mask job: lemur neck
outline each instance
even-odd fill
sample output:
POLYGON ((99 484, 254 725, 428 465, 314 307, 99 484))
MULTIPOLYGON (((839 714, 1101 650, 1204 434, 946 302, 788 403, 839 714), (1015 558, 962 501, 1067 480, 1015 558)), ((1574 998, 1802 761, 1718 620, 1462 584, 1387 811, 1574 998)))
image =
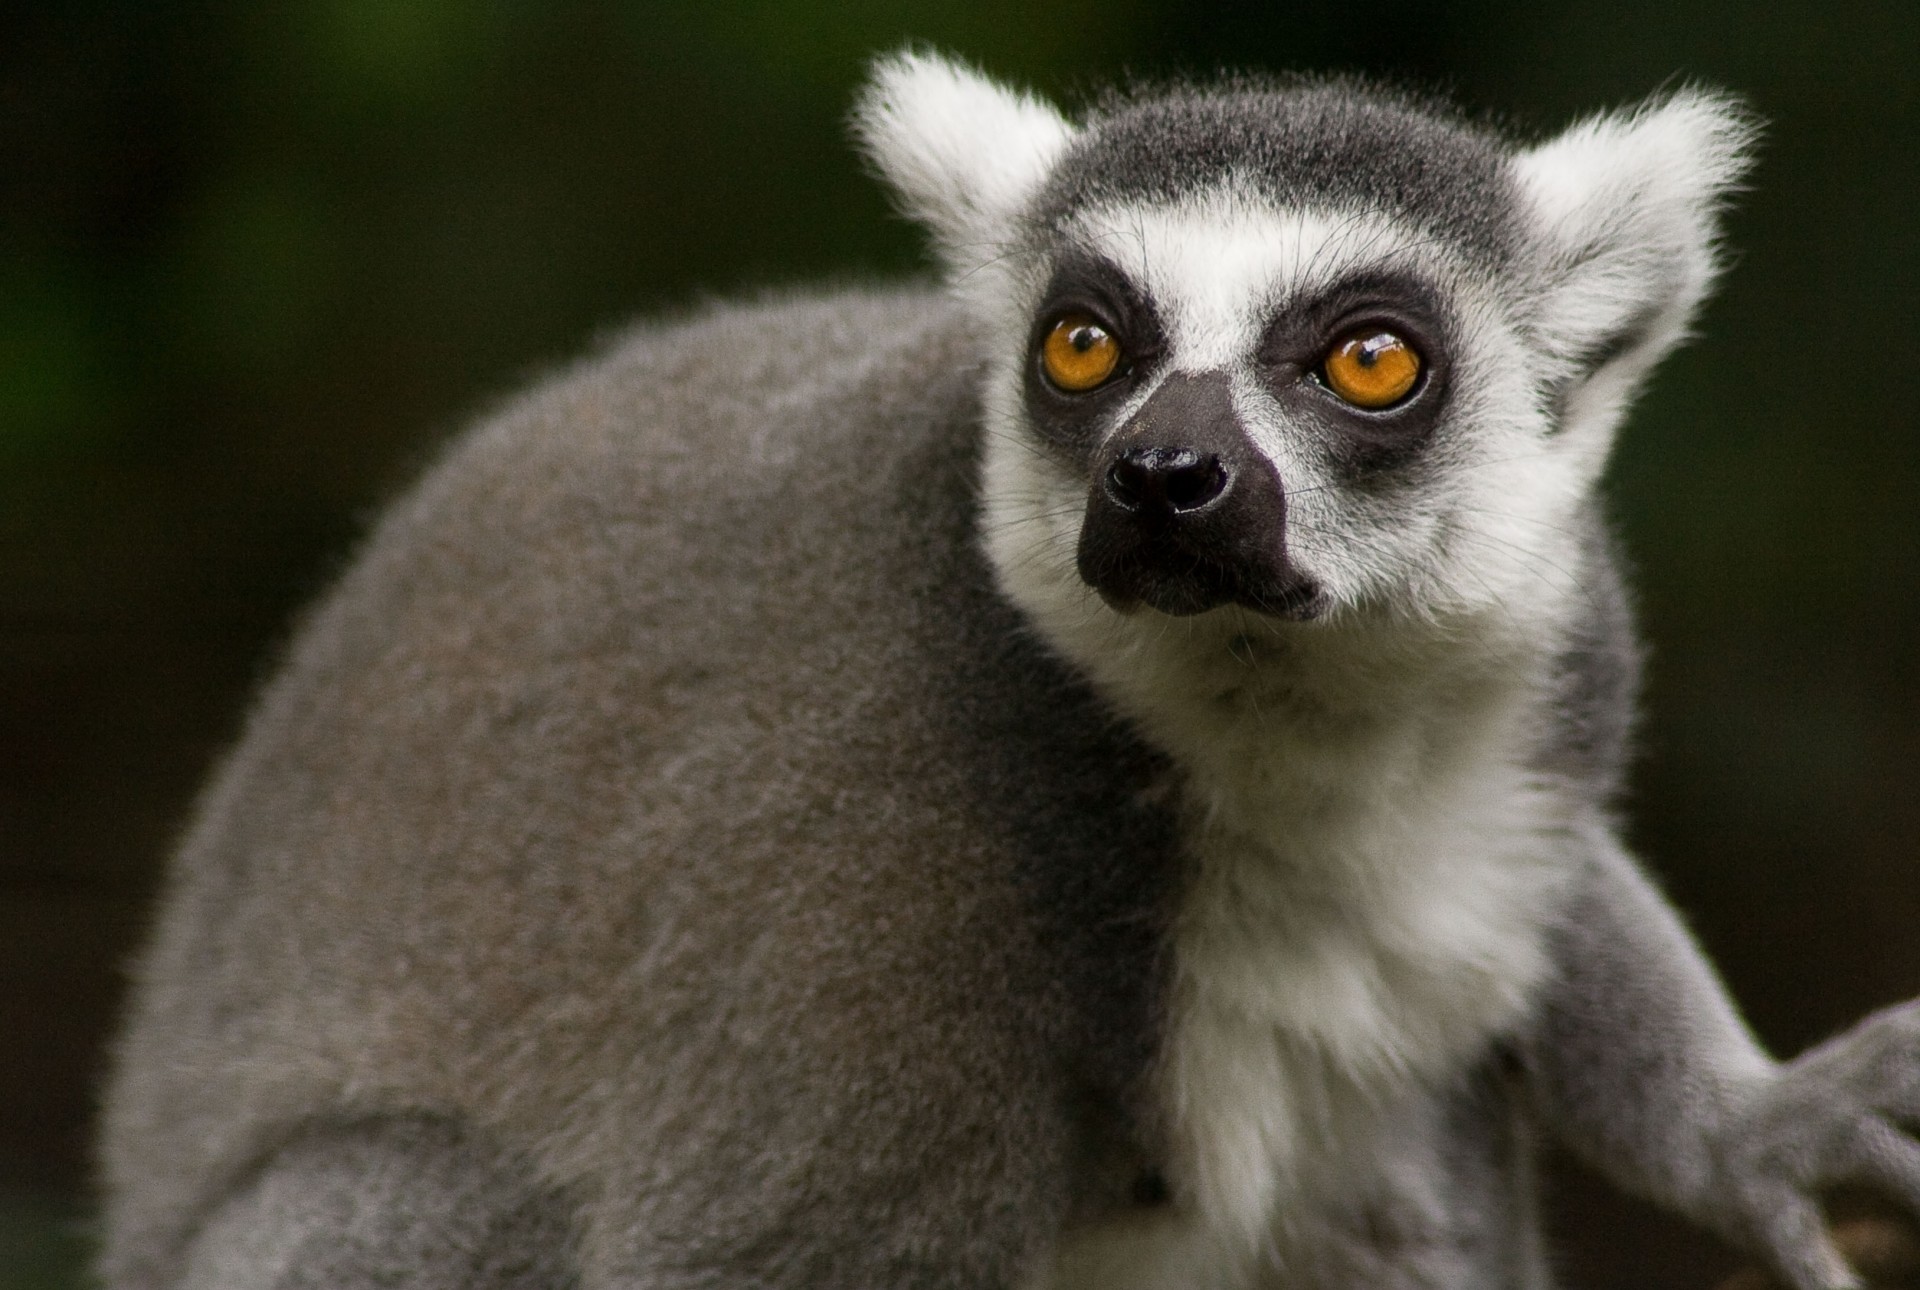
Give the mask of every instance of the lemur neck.
POLYGON ((1098 685, 1186 773, 1192 802, 1223 826, 1243 816, 1249 826, 1276 813, 1311 816, 1346 808, 1362 811, 1391 804, 1381 797, 1498 760, 1519 763, 1535 731, 1551 655, 1547 634, 1518 632, 1495 620, 1411 626, 1362 621, 1340 624, 1262 622, 1249 618, 1244 630, 1153 630, 1141 623, 1127 648, 1084 660, 1098 685))

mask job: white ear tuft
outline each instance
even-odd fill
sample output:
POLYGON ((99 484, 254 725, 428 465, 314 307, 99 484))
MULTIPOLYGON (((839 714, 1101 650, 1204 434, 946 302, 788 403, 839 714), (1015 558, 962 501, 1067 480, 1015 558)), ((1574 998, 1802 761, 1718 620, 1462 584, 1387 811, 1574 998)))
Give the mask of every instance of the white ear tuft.
POLYGON ((994 257, 1018 213, 1075 133, 1056 110, 1032 96, 1000 86, 966 66, 932 54, 902 52, 879 60, 853 114, 855 133, 864 150, 896 192, 906 212, 930 227, 951 273, 957 277, 994 257))
POLYGON ((1758 125, 1733 98, 1712 92, 1690 88, 1632 111, 1594 117, 1516 158, 1516 173, 1543 253, 1539 337, 1564 364, 1569 382, 1565 420, 1616 411, 1655 362, 1680 341, 1718 270, 1717 221, 1720 209, 1749 167, 1758 125))

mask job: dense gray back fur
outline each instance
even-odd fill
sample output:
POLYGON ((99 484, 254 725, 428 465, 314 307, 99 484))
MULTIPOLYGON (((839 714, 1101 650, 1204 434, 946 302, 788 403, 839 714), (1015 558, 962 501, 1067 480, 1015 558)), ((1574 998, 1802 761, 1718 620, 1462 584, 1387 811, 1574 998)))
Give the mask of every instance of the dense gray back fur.
POLYGON ((627 1232, 595 1229, 592 1197, 617 1188, 654 1234, 644 1261, 696 1265, 770 1213, 796 1259, 870 1268, 878 1285, 911 1253, 874 1243, 889 1208, 936 1185, 953 1208, 1041 1229, 1065 1197, 1008 1190, 1007 1180, 1060 1175, 1006 1159, 1067 1152, 1086 1106, 1122 1101, 1144 1058, 1152 946, 1167 866, 1165 817, 1147 794, 1155 765, 1032 640, 993 592, 972 534, 972 362, 949 307, 928 293, 902 291, 716 313, 679 330, 648 331, 528 398, 471 437, 380 527, 358 565, 313 617, 205 800, 178 860, 108 1102, 109 1277, 116 1286, 167 1285, 182 1239, 229 1180, 310 1121, 422 1110, 463 1116, 535 1163, 544 1183, 585 1197, 588 1257, 616 1258, 627 1232), (941 1073, 944 1089, 888 1079, 898 1067, 941 1073), (823 1177, 814 1160, 853 1151, 858 1167, 823 1177), (1031 1089, 1017 1105, 984 1090, 1031 1089))

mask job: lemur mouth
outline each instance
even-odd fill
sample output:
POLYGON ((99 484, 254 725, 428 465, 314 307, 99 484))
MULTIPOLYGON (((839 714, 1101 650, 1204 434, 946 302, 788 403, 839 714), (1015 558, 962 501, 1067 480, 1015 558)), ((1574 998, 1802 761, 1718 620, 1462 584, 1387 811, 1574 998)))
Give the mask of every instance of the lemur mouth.
POLYGON ((1302 620, 1320 616, 1327 602, 1321 588, 1291 565, 1285 546, 1286 496, 1272 463, 1253 445, 1234 412, 1223 372, 1171 376, 1098 456, 1078 544, 1077 565, 1082 578, 1112 607, 1126 613, 1145 605, 1171 616, 1189 616, 1232 603, 1273 617, 1302 620))
POLYGON ((1278 578, 1248 575, 1254 571, 1233 568, 1189 553, 1169 551, 1162 558, 1144 557, 1142 552, 1116 553, 1118 558, 1103 560, 1096 552, 1090 562, 1084 528, 1080 563, 1082 576, 1110 607, 1121 613, 1134 613, 1144 606, 1175 617, 1193 616, 1231 603, 1271 617, 1301 622, 1320 617, 1328 609, 1325 593, 1311 580, 1290 572, 1278 578))

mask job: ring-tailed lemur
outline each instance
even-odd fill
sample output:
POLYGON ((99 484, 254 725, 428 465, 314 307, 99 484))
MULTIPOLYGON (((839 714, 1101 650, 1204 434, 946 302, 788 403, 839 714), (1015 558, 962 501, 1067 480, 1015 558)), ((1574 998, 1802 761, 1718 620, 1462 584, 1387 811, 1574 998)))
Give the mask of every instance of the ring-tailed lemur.
POLYGON ((1595 490, 1616 424, 1650 366, 1681 337, 1715 270, 1715 210, 1743 170, 1752 127, 1726 99, 1688 90, 1525 147, 1411 99, 1351 81, 1237 82, 1115 98, 1077 123, 936 56, 883 60, 856 117, 868 155, 936 238, 950 286, 779 300, 644 329, 469 435, 401 506, 304 630, 198 810, 146 958, 107 1109, 108 1283, 117 1288, 453 1285, 467 1287, 1540 1287, 1548 1284, 1528 1168, 1535 1133, 1558 1135, 1618 1180, 1755 1248, 1803 1290, 1848 1283, 1820 1222, 1819 1190, 1855 1180, 1920 1203, 1920 1013, 1897 1009, 1784 1066, 1759 1051, 1679 923, 1622 848, 1614 820, 1637 658, 1595 490))

